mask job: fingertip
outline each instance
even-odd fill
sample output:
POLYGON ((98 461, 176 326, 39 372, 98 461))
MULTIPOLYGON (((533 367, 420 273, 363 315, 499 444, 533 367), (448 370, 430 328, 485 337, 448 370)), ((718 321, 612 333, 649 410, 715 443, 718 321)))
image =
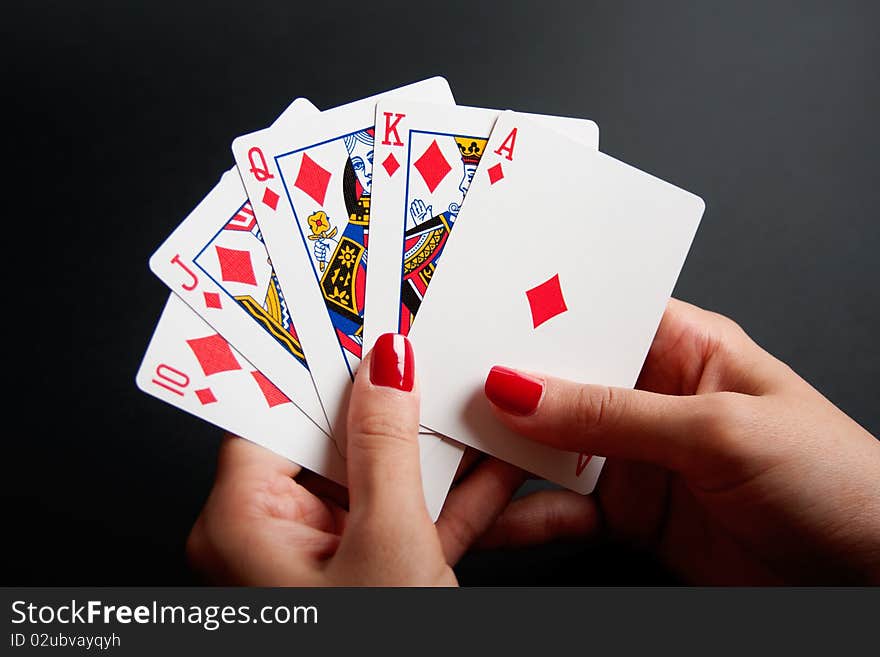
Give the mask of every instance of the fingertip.
POLYGON ((412 392, 415 386, 415 355, 411 344, 406 336, 394 333, 381 334, 370 352, 367 365, 370 383, 375 386, 388 387, 404 392, 412 392))
POLYGON ((498 411, 522 417, 527 417, 535 413, 543 399, 546 387, 546 383, 543 378, 522 372, 505 366, 495 365, 490 370, 484 384, 484 393, 488 399, 498 411))

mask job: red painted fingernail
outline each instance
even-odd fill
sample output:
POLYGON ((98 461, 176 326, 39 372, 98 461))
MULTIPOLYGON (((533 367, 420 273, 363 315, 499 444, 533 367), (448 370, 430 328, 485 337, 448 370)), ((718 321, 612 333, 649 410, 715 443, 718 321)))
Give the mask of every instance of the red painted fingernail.
POLYGON ((414 354, 409 340, 403 335, 388 333, 380 336, 377 340, 373 348, 370 371, 370 381, 375 385, 389 387, 408 392, 413 389, 415 377, 414 354))
POLYGON ((503 410, 516 415, 529 415, 535 412, 543 394, 544 388, 544 381, 539 378, 519 372, 509 368, 498 366, 493 366, 485 382, 485 393, 489 400, 503 410))

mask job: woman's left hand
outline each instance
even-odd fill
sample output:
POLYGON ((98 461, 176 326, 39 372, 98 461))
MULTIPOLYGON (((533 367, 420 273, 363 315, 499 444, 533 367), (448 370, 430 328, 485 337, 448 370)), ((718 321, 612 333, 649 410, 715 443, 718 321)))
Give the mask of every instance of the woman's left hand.
POLYGON ((349 491, 306 471, 280 456, 238 437, 226 437, 221 448, 214 487, 189 536, 187 551, 192 565, 213 583, 276 586, 393 585, 457 585, 452 566, 497 518, 525 477, 520 470, 490 458, 473 464, 453 489, 436 524, 432 523, 424 502, 418 448, 419 390, 415 381, 413 353, 408 341, 400 335, 384 334, 362 362, 353 386, 348 421, 347 455, 349 491))

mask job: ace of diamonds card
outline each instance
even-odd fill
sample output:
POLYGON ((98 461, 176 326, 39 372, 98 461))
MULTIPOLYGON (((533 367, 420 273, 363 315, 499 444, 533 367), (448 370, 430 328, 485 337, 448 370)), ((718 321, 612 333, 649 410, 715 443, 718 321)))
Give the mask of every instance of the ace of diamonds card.
POLYGON ((604 459, 553 449, 512 433, 496 420, 482 391, 486 376, 494 364, 546 373, 581 382, 633 387, 705 208, 701 198, 601 153, 591 150, 521 114, 506 111, 497 121, 443 254, 443 263, 434 276, 410 336, 419 361, 423 425, 583 494, 592 490, 604 459))

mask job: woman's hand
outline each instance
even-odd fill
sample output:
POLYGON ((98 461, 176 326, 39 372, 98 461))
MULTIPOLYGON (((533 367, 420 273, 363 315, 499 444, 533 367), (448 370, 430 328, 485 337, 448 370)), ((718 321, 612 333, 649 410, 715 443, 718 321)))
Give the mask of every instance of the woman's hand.
POLYGON ((221 450, 214 488, 191 533, 187 548, 192 564, 211 581, 229 584, 315 586, 346 585, 456 585, 451 566, 494 521, 525 477, 518 469, 489 458, 476 464, 452 491, 435 526, 427 513, 422 490, 418 445, 419 392, 415 382, 413 353, 406 338, 391 334, 380 337, 371 353, 362 362, 353 387, 349 414, 347 454, 350 506, 344 488, 310 474, 280 456, 237 437, 226 437, 221 450))
POLYGON ((694 583, 823 582, 880 582, 880 443, 780 361, 758 347, 736 324, 724 317, 672 299, 662 320, 635 391, 576 383, 497 368, 487 377, 486 392, 500 421, 527 437, 562 449, 608 456, 595 496, 584 497, 568 491, 543 491, 514 502, 481 543, 485 546, 530 544, 561 536, 583 536, 605 528, 618 537, 655 549, 668 565, 694 583))

